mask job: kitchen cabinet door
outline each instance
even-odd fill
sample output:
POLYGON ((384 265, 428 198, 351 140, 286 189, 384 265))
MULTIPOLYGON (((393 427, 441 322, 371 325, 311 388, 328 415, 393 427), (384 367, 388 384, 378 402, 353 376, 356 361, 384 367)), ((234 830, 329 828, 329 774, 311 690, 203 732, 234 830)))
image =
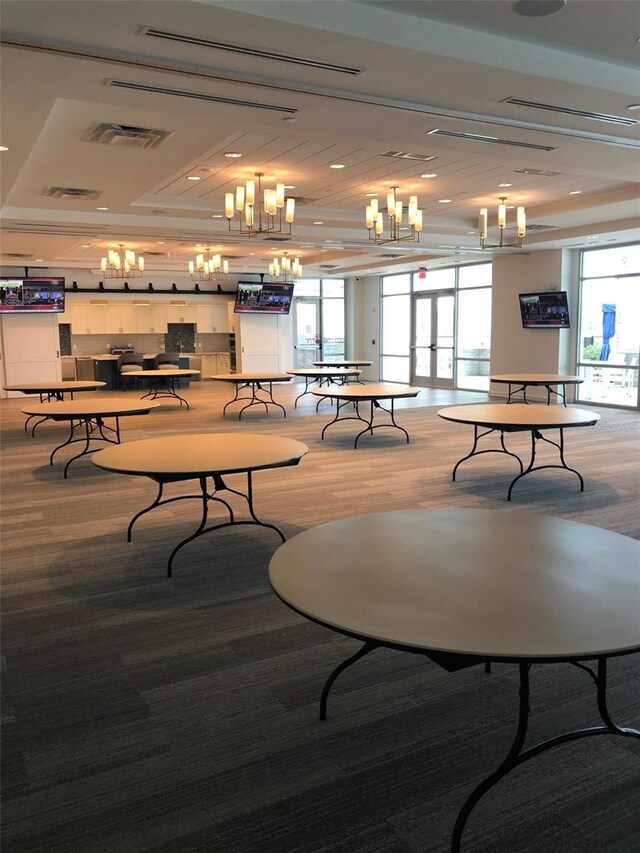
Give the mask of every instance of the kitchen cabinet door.
POLYGON ((120 333, 127 334, 134 334, 137 330, 136 312, 140 309, 130 303, 123 303, 116 306, 119 310, 119 323, 120 333))
POLYGON ((102 329, 105 334, 118 334, 122 332, 121 323, 120 305, 116 304, 110 304, 101 306, 90 306, 91 318, 92 322, 97 322, 92 320, 94 312, 97 309, 102 312, 103 320, 103 327, 102 329))
POLYGON ((167 307, 167 323, 195 323, 196 317, 195 307, 187 305, 173 305, 169 304, 167 307))
POLYGON ((217 374, 219 372, 217 369, 216 355, 211 353, 206 353, 201 355, 201 378, 205 379, 217 374))
POLYGON ((211 333, 215 331, 215 324, 214 305, 196 305, 195 308, 197 332, 200 333, 211 333))
POLYGON ((219 374, 230 373, 230 357, 228 353, 222 354, 216 354, 216 373, 219 374))

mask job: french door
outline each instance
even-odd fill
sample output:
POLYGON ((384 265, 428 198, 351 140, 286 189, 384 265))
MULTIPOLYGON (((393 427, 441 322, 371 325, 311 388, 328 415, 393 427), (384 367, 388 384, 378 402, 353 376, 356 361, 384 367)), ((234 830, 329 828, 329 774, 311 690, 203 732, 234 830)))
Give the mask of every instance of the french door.
POLYGON ((307 298, 301 299, 294 300, 295 309, 295 340, 294 344, 295 362, 295 368, 305 368, 312 367, 314 361, 322 360, 322 340, 320 299, 307 298))
POLYGON ((455 291, 423 292, 414 298, 413 322, 411 356, 411 381, 412 385, 439 388, 454 388, 454 341, 455 319, 455 291))

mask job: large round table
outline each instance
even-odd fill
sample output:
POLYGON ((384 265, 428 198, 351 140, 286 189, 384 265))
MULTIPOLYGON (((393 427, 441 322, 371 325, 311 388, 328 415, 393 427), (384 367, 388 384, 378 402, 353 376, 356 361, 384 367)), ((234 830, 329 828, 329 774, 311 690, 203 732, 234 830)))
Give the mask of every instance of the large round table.
POLYGON ((206 434, 169 436, 139 440, 104 450, 93 457, 92 462, 99 467, 114 472, 148 477, 159 485, 155 501, 132 517, 127 530, 127 541, 131 541, 132 528, 138 519, 156 507, 177 501, 197 498, 201 502, 202 512, 200 524, 195 532, 178 543, 170 554, 166 574, 171 578, 174 557, 187 543, 210 531, 230 526, 251 524, 273 529, 284 542, 285 536, 276 525, 261 521, 256 515, 253 505, 253 472, 297 465, 308 449, 303 443, 291 439, 259 434, 206 434), (163 498, 163 490, 167 483, 198 480, 200 494, 163 498), (230 504, 218 495, 224 491, 245 499, 251 520, 237 520, 230 504), (230 520, 207 527, 208 505, 213 501, 224 506, 229 514, 230 520), (223 478, 234 474, 247 474, 247 491, 242 492, 228 486, 223 478), (208 477, 212 479, 213 489, 209 492, 207 484, 208 477))
MULTIPOLYGON (((27 395, 38 395, 41 403, 54 401, 63 401, 67 393, 72 401, 75 392, 94 391, 106 385, 104 381, 76 380, 46 380, 38 382, 28 382, 3 386, 5 391, 14 392, 21 392, 27 395)), ((31 433, 33 437, 38 426, 48 418, 42 416, 33 426, 31 433)), ((24 428, 27 432, 29 422, 36 416, 31 415, 25 419, 24 428)))
POLYGON ((127 371, 123 376, 149 381, 150 388, 142 398, 149 397, 152 401, 162 398, 176 399, 189 410, 189 403, 177 391, 179 380, 192 376, 199 375, 201 371, 175 367, 162 368, 146 370, 135 370, 127 371))
POLYGON ((269 577, 273 590, 284 603, 304 617, 364 643, 358 651, 332 671, 321 694, 320 715, 324 720, 330 687, 341 672, 374 649, 386 647, 425 655, 449 672, 497 660, 518 666, 520 680, 518 728, 512 747, 497 769, 475 788, 462 807, 454 828, 451 850, 458 853, 466 820, 478 800, 509 771, 539 753, 574 739, 604 734, 640 738, 640 730, 618 726, 607 709, 607 659, 640 651, 640 542, 616 533, 562 519, 512 512, 470 509, 418 509, 352 517, 315 527, 294 537, 279 548, 270 562, 269 577), (603 725, 567 732, 524 750, 529 714, 529 670, 533 664, 568 662, 588 671, 596 685, 597 705, 603 725), (582 661, 597 660, 595 671, 582 661))
POLYGON ((264 372, 216 374, 206 378, 235 385, 235 395, 232 400, 226 403, 223 409, 223 417, 226 413, 227 407, 234 403, 249 401, 240 409, 237 419, 241 420, 244 411, 254 406, 264 407, 267 413, 270 405, 280 408, 286 418, 286 410, 281 404, 276 402, 273 397, 273 383, 288 383, 292 382, 292 376, 286 373, 264 372), (246 388, 249 392, 249 396, 240 396, 240 392, 246 388))
POLYGON ((325 431, 335 423, 350 420, 357 420, 366 425, 356 436, 354 442, 354 449, 358 447, 358 442, 362 435, 369 433, 373 435, 374 429, 389 428, 394 428, 403 432, 409 444, 409 433, 395 422, 394 401, 400 399, 416 397, 421 389, 416 387, 390 384, 390 382, 364 385, 347 385, 311 391, 313 394, 322 398, 328 397, 336 402, 336 412, 333 420, 324 426, 321 433, 321 439, 324 439, 325 431), (374 415, 379 412, 384 412, 389 415, 390 421, 374 423, 374 415), (360 410, 360 403, 369 403, 369 418, 362 417, 360 410), (354 404, 355 414, 347 415, 342 414, 343 409, 351 404, 354 404), (388 410, 380 404, 381 400, 389 402, 388 410))
POLYGON ((584 492, 584 481, 580 473, 566 464, 564 456, 564 432, 565 428, 592 426, 601 418, 598 414, 587 410, 554 406, 503 403, 499 404, 475 404, 449 407, 438 411, 438 416, 446 420, 474 426, 474 439, 471 451, 457 462, 453 469, 451 480, 455 481, 458 467, 469 458, 487 453, 504 453, 518 460, 520 472, 510 483, 506 500, 511 500, 512 489, 519 480, 533 471, 551 468, 560 468, 573 472, 579 478, 580 490, 584 492), (504 433, 526 431, 531 434, 531 457, 526 469, 520 457, 505 448, 504 433), (560 464, 535 465, 537 441, 542 441, 558 448, 560 464), (479 440, 495 431, 500 434, 500 448, 478 449, 479 440), (557 429, 559 433, 559 441, 555 442, 543 435, 542 430, 557 429))
POLYGON ((547 394, 547 405, 551 404, 552 395, 561 400, 563 405, 566 406, 566 387, 581 384, 584 380, 579 375, 559 374, 494 374, 489 377, 490 382, 508 385, 508 397, 507 402, 511 404, 513 395, 523 393, 521 402, 528 403, 527 394, 527 387, 545 387, 547 394), (561 390, 555 390, 554 385, 561 390))
POLYGON ((68 460, 65 466, 63 475, 66 480, 71 463, 94 450, 91 446, 94 442, 120 443, 120 417, 148 414, 152 410, 158 407, 159 403, 138 401, 133 402, 129 397, 101 395, 90 399, 35 404, 23 407, 22 412, 27 415, 48 418, 54 421, 69 421, 69 436, 66 441, 56 447, 50 455, 49 464, 53 465, 54 458, 58 451, 71 444, 80 443, 84 445, 80 453, 68 460), (114 419, 114 427, 110 427, 105 424, 105 419, 114 419), (76 431, 83 431, 85 435, 76 439, 76 431))
MULTIPOLYGON (((301 377, 305 379, 305 390, 296 397, 294 405, 296 407, 299 399, 307 394, 312 393, 310 389, 312 385, 316 384, 320 387, 328 387, 333 385, 342 386, 350 379, 357 380, 361 373, 361 370, 354 368, 315 368, 298 368, 286 371, 290 375, 296 377, 301 377)), ((320 399, 316 405, 317 410, 320 399)))

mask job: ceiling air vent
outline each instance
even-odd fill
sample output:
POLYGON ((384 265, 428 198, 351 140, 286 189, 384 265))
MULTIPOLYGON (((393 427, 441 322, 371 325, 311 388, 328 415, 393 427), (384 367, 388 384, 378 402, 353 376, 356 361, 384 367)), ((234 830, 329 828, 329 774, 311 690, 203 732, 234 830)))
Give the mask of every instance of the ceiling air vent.
POLYGON ((505 99, 500 102, 526 107, 554 112, 566 115, 625 126, 631 126, 638 124, 638 120, 632 118, 613 115, 604 113, 594 112, 567 107, 547 104, 511 97, 505 99))
POLYGON ((428 132, 428 135, 435 135, 466 140, 513 146, 544 151, 549 151, 556 150, 554 146, 548 146, 532 143, 503 139, 494 136, 458 131, 453 131, 436 128, 428 132))
POLYGON ((556 226, 545 224, 535 224, 527 223, 526 228, 527 232, 531 232, 542 231, 552 229, 556 226))
POLYGON ((409 256, 405 254, 382 254, 380 257, 383 259, 397 259, 409 256))
POLYGON ((438 158, 434 155, 430 155, 395 151, 386 151, 380 156, 392 157, 392 158, 416 161, 428 162, 438 158))
POLYGON ((242 55, 309 67, 314 69, 325 70, 351 75, 357 75, 361 73, 361 69, 336 64, 310 58, 295 56, 280 52, 272 52, 246 46, 220 42, 209 39, 170 32, 149 27, 142 27, 141 35, 172 41, 193 46, 201 46, 242 55))
POLYGON ((549 177, 554 177, 562 174, 561 172, 537 169, 522 168, 524 169, 515 170, 515 173, 530 175, 542 176, 549 177))
POLYGON ((288 236, 268 236, 262 239, 265 242, 287 242, 292 239, 288 236))
POLYGON ((34 256, 32 254, 18 253, 2 253, 3 257, 17 259, 28 259, 34 256))
POLYGON ((97 200, 101 195, 101 191, 86 189, 66 187, 48 187, 43 194, 47 197, 61 199, 65 198, 70 199, 74 199, 97 200))
POLYGON ((297 114, 297 109, 278 105, 236 99, 212 95, 207 93, 132 82, 111 79, 106 81, 108 86, 157 94, 162 94, 185 98, 225 104, 280 112, 292 115, 297 114))
POLYGON ((320 264, 318 269, 325 270, 332 270, 339 269, 341 265, 335 264, 320 264))
POLYGON ((85 137, 85 141, 124 147, 143 148, 155 148, 174 134, 170 131, 109 123, 100 123, 85 137))

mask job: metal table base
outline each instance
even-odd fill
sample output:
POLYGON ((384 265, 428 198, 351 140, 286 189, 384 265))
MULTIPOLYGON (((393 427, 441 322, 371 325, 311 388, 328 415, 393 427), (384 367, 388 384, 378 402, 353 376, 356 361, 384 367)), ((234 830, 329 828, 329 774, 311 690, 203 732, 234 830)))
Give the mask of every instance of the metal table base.
POLYGON ((241 420, 244 411, 254 406, 264 406, 267 413, 270 405, 281 409, 285 418, 286 412, 285 408, 274 400, 273 395, 273 382, 265 380, 259 381, 245 380, 236 384, 236 389, 234 398, 225 404, 223 408, 223 417, 226 413, 227 407, 236 402, 250 401, 241 408, 238 414, 238 419, 241 420), (251 396, 239 396, 240 392, 245 389, 249 389, 251 396), (266 396, 266 400, 257 395, 261 392, 266 396), (268 388, 263 386, 268 385, 268 388))

